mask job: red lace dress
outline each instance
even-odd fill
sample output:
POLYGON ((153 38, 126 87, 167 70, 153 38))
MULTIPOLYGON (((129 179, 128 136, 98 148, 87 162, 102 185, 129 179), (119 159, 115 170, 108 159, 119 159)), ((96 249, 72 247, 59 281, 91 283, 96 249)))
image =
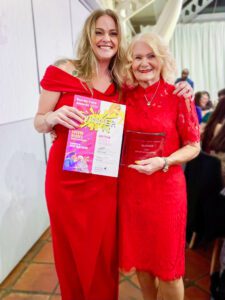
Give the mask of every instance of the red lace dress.
MULTIPOLYGON (((117 300, 118 286, 117 239, 116 221, 117 219, 117 179, 110 177, 74 172, 64 171, 62 170, 68 133, 68 129, 58 124, 55 128, 57 138, 51 147, 47 166, 46 181, 46 196, 51 225, 55 263, 60 285, 62 300, 117 300)), ((91 97, 90 91, 76 78, 54 66, 49 66, 41 83, 42 87, 47 90, 61 92, 61 96, 55 108, 56 110, 64 105, 72 106, 75 94, 91 97)), ((94 90, 94 96, 92 97, 112 102, 117 102, 118 98, 118 94, 112 83, 105 93, 94 90)))
MULTIPOLYGON (((134 267, 138 270, 149 272, 163 280, 172 280, 178 278, 184 274, 185 248, 186 204, 186 192, 185 179, 181 165, 171 166, 167 173, 159 171, 151 175, 142 174, 133 169, 125 167, 121 168, 119 184, 120 188, 119 209, 120 231, 120 267, 124 270, 129 270, 134 267)), ((166 83, 162 79, 157 94, 149 107, 144 96, 145 94, 149 100, 154 93, 157 87, 158 82, 144 90, 140 85, 133 90, 127 90, 125 97, 127 106, 126 121, 125 129, 146 132, 165 132, 166 138, 163 156, 168 156, 186 144, 199 141, 199 127, 194 104, 172 94, 174 87, 166 83)))

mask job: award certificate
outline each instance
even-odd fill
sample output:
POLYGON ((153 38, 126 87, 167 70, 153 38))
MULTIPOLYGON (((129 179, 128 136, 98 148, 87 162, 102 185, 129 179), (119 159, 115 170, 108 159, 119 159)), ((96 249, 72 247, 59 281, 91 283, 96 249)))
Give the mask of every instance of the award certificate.
POLYGON ((129 130, 124 133, 123 149, 122 152, 121 161, 121 165, 128 165, 133 164, 136 162, 135 161, 147 159, 152 157, 161 156, 162 156, 164 147, 165 137, 165 133, 162 132, 158 133, 146 133, 142 132, 130 131, 129 130))
POLYGON ((79 128, 70 130, 69 131, 64 162, 63 166, 63 170, 95 174, 114 177, 118 176, 119 163, 120 159, 125 113, 125 105, 100 100, 83 96, 75 95, 74 100, 74 106, 85 114, 86 118, 83 124, 81 124, 79 128))

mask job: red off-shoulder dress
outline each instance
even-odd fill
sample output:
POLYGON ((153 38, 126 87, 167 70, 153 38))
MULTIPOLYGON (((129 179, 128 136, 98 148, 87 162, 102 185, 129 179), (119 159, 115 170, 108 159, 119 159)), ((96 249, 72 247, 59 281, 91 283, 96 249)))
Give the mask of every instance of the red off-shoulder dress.
MULTIPOLYGON (((119 241, 120 255, 120 267, 128 271, 134 267, 138 270, 148 272, 164 280, 174 280, 184 275, 185 247, 186 205, 186 192, 185 179, 181 165, 171 166, 167 173, 159 171, 151 175, 142 174, 133 169, 126 167, 121 168, 119 183, 120 196, 119 201, 119 216, 120 224, 119 229, 120 237, 119 241)), ((168 156, 186 144, 199 141, 199 127, 194 104, 179 97, 173 95, 174 87, 168 84, 161 79, 160 85, 156 96, 152 101, 151 106, 147 106, 146 96, 150 100, 157 88, 158 83, 154 84, 146 89, 139 86, 132 90, 127 90, 124 96, 126 100, 127 107, 125 129, 144 132, 164 132, 166 137, 163 156, 168 156)))
MULTIPOLYGON (((115 178, 75 172, 63 171, 63 164, 68 133, 68 129, 58 124, 55 128, 57 137, 50 150, 46 175, 46 196, 51 225, 55 263, 60 285, 62 300, 117 300, 118 291, 118 274, 116 213, 117 209, 117 179, 115 178)), ((47 90, 61 92, 61 96, 54 110, 66 105, 72 106, 75 94, 91 97, 90 92, 80 80, 76 78, 56 67, 49 66, 41 82, 41 86, 47 90)), ((93 89, 93 97, 111 102, 118 102, 118 94, 112 83, 104 94, 93 89)))

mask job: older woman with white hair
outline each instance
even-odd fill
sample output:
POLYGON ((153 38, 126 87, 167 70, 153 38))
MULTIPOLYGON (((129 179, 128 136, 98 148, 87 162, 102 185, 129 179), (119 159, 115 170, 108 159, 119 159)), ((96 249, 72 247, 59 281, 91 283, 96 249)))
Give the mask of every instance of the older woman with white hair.
POLYGON ((127 53, 128 60, 127 65, 129 86, 134 87, 127 89, 125 96, 127 107, 125 135, 132 130, 137 136, 141 133, 154 133, 164 136, 164 145, 161 154, 156 154, 147 159, 135 161, 127 167, 122 166, 120 176, 120 268, 126 271, 136 268, 143 295, 145 300, 155 300, 159 291, 164 300, 183 300, 184 292, 182 277, 184 275, 185 255, 186 198, 185 180, 181 164, 186 162, 197 156, 200 150, 199 139, 199 128, 194 103, 190 100, 185 100, 174 94, 175 63, 165 43, 155 33, 145 33, 135 37, 130 46, 127 53))

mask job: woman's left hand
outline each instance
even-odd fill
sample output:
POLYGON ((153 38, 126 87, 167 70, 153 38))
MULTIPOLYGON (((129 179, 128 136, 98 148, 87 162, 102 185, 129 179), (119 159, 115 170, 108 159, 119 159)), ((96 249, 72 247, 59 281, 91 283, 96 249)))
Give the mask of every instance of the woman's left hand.
POLYGON ((186 99, 194 99, 194 92, 191 86, 188 82, 184 81, 182 81, 180 82, 176 84, 175 83, 175 88, 176 88, 173 93, 174 94, 176 94, 178 96, 182 96, 186 99))
POLYGON ((153 157, 155 158, 150 158, 145 160, 137 161, 136 164, 129 165, 129 167, 134 169, 141 173, 148 175, 150 175, 160 170, 164 167, 165 162, 163 158, 161 157, 153 157))

